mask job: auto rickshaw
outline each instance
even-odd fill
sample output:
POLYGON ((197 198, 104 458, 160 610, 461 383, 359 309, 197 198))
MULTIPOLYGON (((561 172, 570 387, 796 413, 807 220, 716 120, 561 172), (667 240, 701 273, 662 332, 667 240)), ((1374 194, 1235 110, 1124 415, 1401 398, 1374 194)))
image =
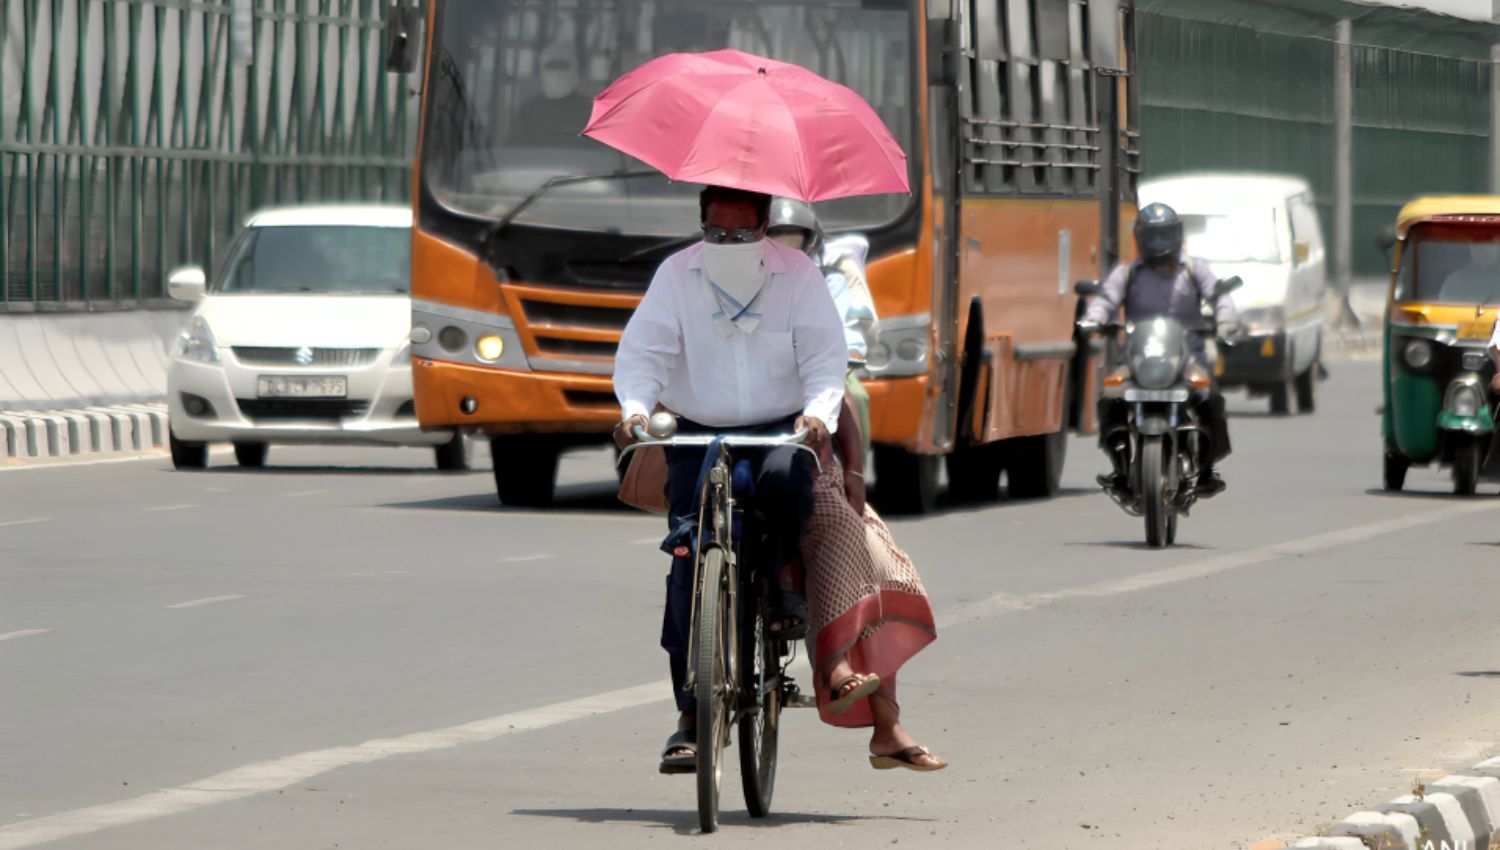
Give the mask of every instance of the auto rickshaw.
POLYGON ((1500 452, 1492 452, 1495 424, 1490 386, 1495 367, 1487 349, 1500 312, 1500 197, 1420 197, 1400 210, 1395 226, 1383 231, 1377 243, 1391 253, 1392 267, 1384 341, 1384 488, 1401 491, 1409 466, 1436 463, 1451 469, 1455 494, 1473 495, 1482 476, 1492 477, 1500 452))

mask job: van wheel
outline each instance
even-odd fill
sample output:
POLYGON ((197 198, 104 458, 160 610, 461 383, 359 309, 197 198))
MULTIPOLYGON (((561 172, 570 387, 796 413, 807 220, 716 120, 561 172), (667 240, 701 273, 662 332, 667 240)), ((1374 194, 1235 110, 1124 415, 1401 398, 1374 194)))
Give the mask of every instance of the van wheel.
POLYGON ((492 465, 498 498, 503 505, 515 507, 548 507, 554 500, 556 479, 561 448, 554 442, 532 435, 495 436, 491 440, 492 465))
POLYGON ((196 442, 190 442, 179 440, 175 434, 169 430, 169 448, 174 470, 200 470, 206 468, 208 461, 208 443, 196 442))
POLYGON ((262 442, 235 442, 233 446, 235 457, 240 466, 246 468, 261 468, 265 466, 268 454, 269 444, 262 442))
POLYGON ((1312 414, 1316 408, 1315 393, 1319 369, 1319 364, 1315 361, 1307 370, 1296 378, 1295 385, 1298 412, 1302 414, 1312 414))
POLYGON ((956 502, 982 503, 996 501, 1000 495, 1000 477, 1003 470, 1003 445, 998 442, 969 447, 949 454, 946 458, 950 499, 956 502))
POLYGON ((1270 413, 1274 415, 1289 415, 1291 412, 1292 381, 1282 381, 1268 387, 1270 398, 1270 413))
POLYGON ((1398 492, 1403 489, 1410 463, 1408 459, 1398 451, 1391 441, 1387 440, 1384 456, 1383 483, 1386 491, 1398 492))
POLYGON ((442 471, 464 471, 470 469, 470 447, 467 439, 462 433, 454 435, 453 439, 446 443, 434 448, 436 467, 442 471))
POLYGON ((882 511, 893 514, 923 514, 931 512, 936 506, 939 487, 940 467, 943 462, 942 456, 914 454, 896 446, 876 445, 875 450, 875 470, 878 476, 878 483, 874 494, 876 504, 882 511))

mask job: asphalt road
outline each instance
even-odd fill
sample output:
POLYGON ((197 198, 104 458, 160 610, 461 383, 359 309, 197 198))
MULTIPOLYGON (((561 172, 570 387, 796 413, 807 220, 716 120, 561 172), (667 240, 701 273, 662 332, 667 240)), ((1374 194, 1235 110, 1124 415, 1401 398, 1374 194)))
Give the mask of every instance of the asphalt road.
POLYGON ((728 777, 723 832, 697 839, 692 782, 655 774, 657 752, 671 725, 664 657, 657 648, 663 568, 659 520, 614 508, 604 454, 567 458, 562 506, 546 512, 506 511, 494 504, 487 471, 455 476, 429 472, 426 451, 272 449, 273 470, 174 474, 165 460, 0 472, 0 848, 364 848, 644 847, 685 840, 727 845, 866 846, 1228 848, 1299 833, 1405 790, 1420 772, 1462 766, 1500 750, 1499 498, 1451 499, 1437 472, 1413 472, 1410 495, 1379 494, 1375 364, 1336 363, 1315 417, 1267 418, 1261 404, 1232 398, 1236 452, 1225 470, 1232 488, 1184 523, 1176 550, 1143 550, 1140 527, 1090 487, 1103 459, 1084 441, 1072 445, 1065 495, 1048 503, 1006 503, 893 523, 922 571, 939 613, 940 640, 903 670, 903 707, 913 732, 954 764, 938 775, 870 771, 861 733, 823 728, 808 711, 787 714, 774 818, 750 822, 728 777))

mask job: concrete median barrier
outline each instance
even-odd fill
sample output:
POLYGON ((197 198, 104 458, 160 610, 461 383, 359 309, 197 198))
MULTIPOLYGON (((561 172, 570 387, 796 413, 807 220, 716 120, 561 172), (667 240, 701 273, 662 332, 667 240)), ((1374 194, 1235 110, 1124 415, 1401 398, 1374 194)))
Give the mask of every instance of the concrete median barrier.
POLYGON ((1368 812, 1358 812, 1335 824, 1331 831, 1334 836, 1359 838, 1368 850, 1417 850, 1421 831, 1416 819, 1405 813, 1368 812))

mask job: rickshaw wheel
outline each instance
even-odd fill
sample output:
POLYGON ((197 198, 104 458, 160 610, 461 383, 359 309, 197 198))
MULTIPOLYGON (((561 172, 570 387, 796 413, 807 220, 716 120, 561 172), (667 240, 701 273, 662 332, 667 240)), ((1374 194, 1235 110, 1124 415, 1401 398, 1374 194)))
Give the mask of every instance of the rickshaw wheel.
POLYGON ((1482 460, 1482 447, 1480 441, 1472 438, 1466 438, 1455 451, 1452 470, 1455 494, 1462 496, 1473 496, 1476 492, 1482 460))
POLYGON ((1384 456, 1384 488, 1389 491, 1398 492, 1403 489, 1410 463, 1408 459, 1397 450, 1388 440, 1384 456))

